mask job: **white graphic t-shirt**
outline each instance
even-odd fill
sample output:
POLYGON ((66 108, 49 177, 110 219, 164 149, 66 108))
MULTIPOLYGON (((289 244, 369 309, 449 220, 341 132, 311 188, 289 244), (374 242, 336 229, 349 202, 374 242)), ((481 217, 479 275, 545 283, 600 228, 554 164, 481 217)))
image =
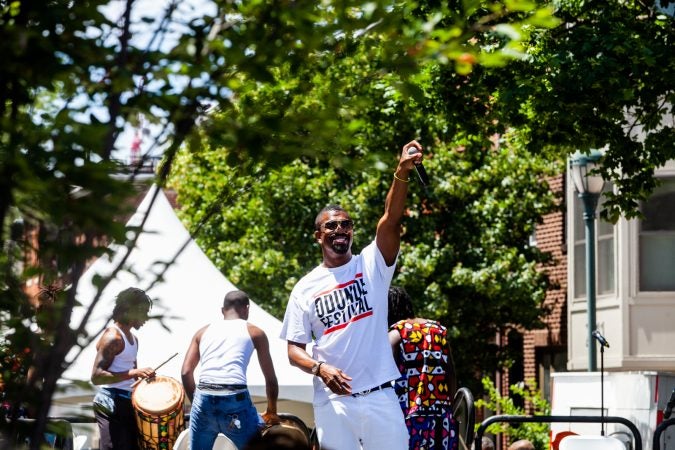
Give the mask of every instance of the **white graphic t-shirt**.
MULTIPOLYGON (((319 361, 324 361, 340 369, 352 378, 351 385, 354 394, 398 378, 400 374, 394 361, 387 334, 388 290, 395 268, 395 263, 388 267, 374 240, 360 254, 355 256, 345 265, 335 268, 317 267, 300 280, 293 289, 286 310, 280 338, 290 341, 307 344, 314 340, 313 357, 319 361)), ((337 397, 318 377, 314 377, 314 405, 324 404, 329 398, 337 397)))

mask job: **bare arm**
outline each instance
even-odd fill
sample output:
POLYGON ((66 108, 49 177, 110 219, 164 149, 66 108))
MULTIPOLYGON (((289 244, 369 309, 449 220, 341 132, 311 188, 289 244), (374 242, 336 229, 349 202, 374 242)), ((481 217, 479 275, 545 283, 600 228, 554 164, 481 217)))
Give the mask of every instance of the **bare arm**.
MULTIPOLYGON (((353 379, 338 368, 323 362, 320 367, 317 375, 321 377, 322 381, 335 393, 341 395, 351 394, 351 386, 349 382, 353 379)), ((312 368, 318 361, 315 360, 307 353, 305 344, 288 341, 288 352, 290 363, 307 373, 312 373, 312 368)))
POLYGON ((291 364, 299 368, 303 371, 311 374, 311 370, 316 362, 306 351, 306 344, 299 343, 291 341, 288 341, 288 346, 287 346, 289 361, 291 364))
POLYGON ((194 392, 196 388, 194 377, 194 371, 198 364, 200 359, 199 347, 200 339, 207 327, 206 325, 194 335, 187 350, 181 370, 181 377, 183 385, 187 395, 191 402, 193 401, 194 392))
POLYGON ((402 151, 396 171, 385 201, 385 208, 384 213, 377 225, 376 240, 377 245, 384 258, 387 265, 390 266, 395 262, 400 246, 400 223, 403 216, 409 183, 400 180, 409 180, 411 171, 414 167, 414 163, 422 160, 421 146, 418 142, 413 140, 403 146, 402 151), (409 156, 408 148, 416 148, 420 151, 409 156))
POLYGON ((389 330, 388 335, 389 341, 392 348, 392 351, 394 356, 398 361, 398 357, 399 346, 401 342, 401 338, 400 333, 396 330, 389 330))
POLYGON ((140 369, 136 368, 136 362, 133 368, 127 371, 117 372, 111 372, 109 369, 113 362, 115 357, 124 350, 124 340, 117 330, 113 328, 108 328, 104 333, 96 346, 97 352, 92 371, 91 380, 95 385, 110 384, 134 378, 151 376, 154 372, 153 369, 148 367, 140 369))
POLYGON ((257 352, 258 359, 266 384, 267 406, 266 410, 262 415, 266 423, 271 424, 280 423, 280 419, 277 415, 277 403, 279 388, 270 352, 268 338, 261 328, 248 323, 248 330, 253 342, 255 348, 257 352))

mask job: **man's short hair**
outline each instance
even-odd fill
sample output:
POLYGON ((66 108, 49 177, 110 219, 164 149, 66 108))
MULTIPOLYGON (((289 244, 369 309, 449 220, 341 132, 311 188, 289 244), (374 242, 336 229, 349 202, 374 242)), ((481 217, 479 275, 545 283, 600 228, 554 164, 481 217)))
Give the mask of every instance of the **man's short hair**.
POLYGON ((321 219, 323 214, 327 212, 342 212, 348 214, 344 208, 339 205, 335 204, 330 204, 321 209, 315 218, 315 230, 320 232, 321 224, 321 219))
POLYGON ((493 442, 489 437, 483 436, 482 439, 481 446, 481 450, 494 450, 495 446, 493 442))
POLYGON ((112 319, 123 324, 128 324, 130 319, 130 311, 144 311, 148 312, 152 306, 152 301, 148 295, 142 289, 130 287, 118 293, 115 301, 115 305, 112 314, 112 319))
POLYGON ((515 442, 511 444, 508 448, 508 450, 535 450, 535 448, 532 442, 526 439, 522 439, 515 442))
POLYGON ((249 298, 247 294, 243 291, 239 290, 235 290, 227 293, 224 298, 223 304, 223 308, 227 310, 235 308, 240 308, 249 305, 249 298))

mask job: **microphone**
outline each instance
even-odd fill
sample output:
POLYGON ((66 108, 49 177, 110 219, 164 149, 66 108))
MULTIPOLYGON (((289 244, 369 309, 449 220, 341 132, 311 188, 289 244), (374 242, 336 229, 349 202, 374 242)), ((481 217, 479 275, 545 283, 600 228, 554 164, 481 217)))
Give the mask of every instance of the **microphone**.
POLYGON ((598 330, 596 330, 592 332, 592 336, 603 346, 607 348, 611 347, 610 346, 607 340, 600 334, 598 330))
MULTIPOLYGON (((422 163, 415 163, 415 168, 419 178, 423 186, 427 186, 429 183, 429 179, 426 171, 422 163)), ((412 155, 420 152, 416 147, 410 147, 408 150, 408 155, 412 155)))

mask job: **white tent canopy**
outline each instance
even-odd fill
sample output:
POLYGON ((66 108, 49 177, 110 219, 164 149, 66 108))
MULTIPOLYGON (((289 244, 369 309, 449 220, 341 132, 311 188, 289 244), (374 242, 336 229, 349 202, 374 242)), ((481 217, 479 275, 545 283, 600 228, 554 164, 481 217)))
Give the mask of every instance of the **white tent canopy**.
MULTIPOLYGON (((222 317, 220 310, 225 293, 236 289, 212 263, 196 244, 177 217, 164 193, 153 185, 129 222, 130 227, 140 225, 149 208, 155 191, 157 195, 136 245, 126 262, 124 270, 119 272, 106 288, 87 323, 86 329, 91 334, 98 332, 108 322, 117 293, 128 287, 137 287, 145 290, 154 301, 150 316, 162 316, 162 320, 150 319, 136 334, 140 341, 138 363, 140 367, 155 367, 177 352, 177 356, 160 368, 156 373, 180 380, 180 369, 191 338, 199 328, 222 317)), ((270 349, 279 385, 279 411, 298 415, 306 421, 311 413, 312 377, 291 365, 288 361, 285 341, 279 338, 282 323, 251 301, 249 321, 266 331, 270 344, 270 349)), ((109 276, 127 252, 124 246, 112 245, 112 257, 101 257, 82 275, 77 290, 77 299, 85 306, 90 305, 98 291, 92 283, 96 275, 109 276)), ((94 342, 85 348, 64 374, 64 380, 89 380, 96 351, 94 342)), ((255 353, 247 370, 248 385, 260 411, 265 409, 265 382, 255 353)), ((78 324, 85 311, 84 306, 73 311, 73 325, 78 324)), ((64 399, 61 394, 55 401, 56 407, 64 399)))

